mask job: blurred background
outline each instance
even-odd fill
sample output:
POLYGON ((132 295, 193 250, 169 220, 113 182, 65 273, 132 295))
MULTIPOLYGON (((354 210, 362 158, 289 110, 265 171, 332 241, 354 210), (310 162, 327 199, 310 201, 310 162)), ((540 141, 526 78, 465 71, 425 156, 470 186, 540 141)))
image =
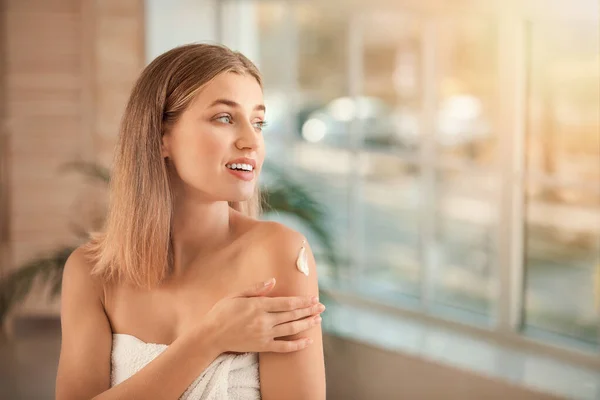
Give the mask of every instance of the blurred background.
POLYGON ((597 0, 326 0, 0 0, 0 282, 0 399, 52 399, 59 347, 60 272, 68 252, 84 240, 83 232, 100 226, 106 205, 106 181, 121 115, 134 80, 149 61, 170 48, 190 42, 222 43, 252 58, 264 75, 268 126, 265 131, 268 165, 261 182, 268 194, 266 218, 280 221, 306 233, 318 258, 322 296, 329 304, 324 317, 328 395, 329 399, 551 399, 555 398, 600 399, 600 12, 597 0))

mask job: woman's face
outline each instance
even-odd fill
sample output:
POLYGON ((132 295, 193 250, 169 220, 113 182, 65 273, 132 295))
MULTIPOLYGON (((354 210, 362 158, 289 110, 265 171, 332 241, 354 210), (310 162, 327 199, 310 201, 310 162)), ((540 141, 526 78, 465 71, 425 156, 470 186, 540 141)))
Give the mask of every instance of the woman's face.
POLYGON ((262 133, 265 112, 262 89, 254 77, 232 73, 222 73, 203 88, 173 126, 163 137, 163 157, 168 157, 176 176, 174 184, 188 194, 199 195, 209 201, 246 201, 253 195, 264 159, 264 144, 262 133))

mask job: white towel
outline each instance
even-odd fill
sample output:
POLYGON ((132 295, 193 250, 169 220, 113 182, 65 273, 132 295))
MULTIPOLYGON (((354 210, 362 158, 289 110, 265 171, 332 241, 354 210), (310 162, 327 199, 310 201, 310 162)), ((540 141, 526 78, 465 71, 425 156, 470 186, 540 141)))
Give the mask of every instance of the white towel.
MULTIPOLYGON (((260 389, 257 353, 245 353, 243 354, 222 354, 209 365, 206 369, 188 388, 179 399, 185 400, 260 400, 260 389)), ((146 343, 132 335, 122 334, 113 334, 113 339, 111 359, 111 386, 114 386, 127 379, 137 372, 163 352, 169 346, 161 344, 146 343)))

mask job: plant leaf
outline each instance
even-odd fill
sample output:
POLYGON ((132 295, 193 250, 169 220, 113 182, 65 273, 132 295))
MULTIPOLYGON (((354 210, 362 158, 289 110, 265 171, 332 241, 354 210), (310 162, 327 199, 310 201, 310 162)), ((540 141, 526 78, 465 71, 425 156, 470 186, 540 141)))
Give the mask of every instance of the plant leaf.
POLYGON ((318 238, 325 251, 323 255, 335 270, 340 266, 339 260, 333 244, 332 235, 327 226, 327 214, 325 208, 309 194, 304 185, 291 178, 280 169, 271 167, 266 164, 266 172, 274 177, 274 182, 262 189, 264 200, 264 208, 266 213, 271 212, 280 212, 293 215, 300 219, 318 238))
POLYGON ((60 283, 55 282, 62 282, 62 274, 66 261, 69 256, 75 249, 75 247, 66 247, 57 250, 46 256, 35 259, 12 271, 0 279, 0 324, 11 309, 18 303, 24 300, 38 279, 41 280, 54 282, 50 292, 53 297, 61 291, 55 287, 60 287, 60 283))
POLYGON ((93 181, 97 181, 108 184, 110 181, 110 173, 109 169, 96 163, 83 161, 73 161, 62 165, 59 171, 63 172, 68 171, 76 171, 82 174, 88 178, 93 181))

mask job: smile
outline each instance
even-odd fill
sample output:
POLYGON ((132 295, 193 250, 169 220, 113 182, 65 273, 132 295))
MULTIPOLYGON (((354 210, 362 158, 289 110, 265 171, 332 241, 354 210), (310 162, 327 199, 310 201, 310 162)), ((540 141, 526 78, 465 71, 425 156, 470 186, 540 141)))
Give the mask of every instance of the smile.
POLYGON ((228 164, 227 167, 228 171, 237 178, 248 182, 254 180, 254 169, 251 165, 242 166, 245 164, 228 164))
POLYGON ((235 163, 231 164, 228 164, 225 166, 231 170, 237 170, 253 172, 254 168, 252 165, 243 163, 235 163))

